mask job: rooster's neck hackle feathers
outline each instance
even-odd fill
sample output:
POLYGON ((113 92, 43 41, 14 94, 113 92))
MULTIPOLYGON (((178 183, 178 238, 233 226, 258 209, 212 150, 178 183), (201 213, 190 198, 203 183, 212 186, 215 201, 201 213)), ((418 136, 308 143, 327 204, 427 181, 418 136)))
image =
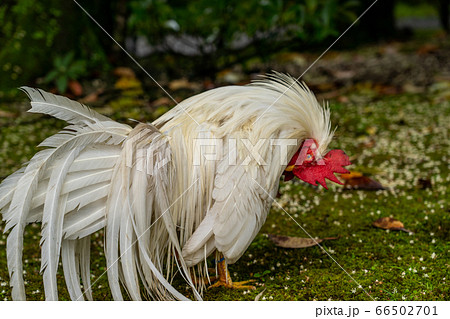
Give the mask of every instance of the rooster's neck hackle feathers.
POLYGON ((164 132, 182 126, 183 134, 192 131, 199 131, 199 127, 191 118, 202 124, 202 129, 212 131, 216 137, 220 138, 231 135, 238 137, 246 137, 255 141, 262 138, 295 138, 301 141, 307 138, 313 138, 318 142, 320 152, 325 151, 333 136, 331 129, 329 108, 318 103, 314 95, 305 84, 300 84, 292 77, 279 73, 275 73, 264 77, 246 86, 230 86, 213 89, 189 98, 181 102, 174 108, 156 120, 153 124, 158 127, 164 132))

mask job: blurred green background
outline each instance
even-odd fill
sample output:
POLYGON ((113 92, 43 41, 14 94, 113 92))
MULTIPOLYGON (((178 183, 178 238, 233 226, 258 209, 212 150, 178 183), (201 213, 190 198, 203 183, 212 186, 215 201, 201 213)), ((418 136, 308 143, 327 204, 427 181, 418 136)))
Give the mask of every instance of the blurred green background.
MULTIPOLYGON (((238 64, 251 71, 251 60, 267 61, 274 53, 315 51, 320 52, 333 42, 373 1, 369 0, 318 0, 290 1, 272 0, 220 1, 195 0, 191 1, 169 0, 132 0, 94 1, 78 0, 79 4, 122 46, 133 56, 157 79, 186 77, 215 79, 221 71, 238 64)), ((23 85, 32 85, 65 93, 68 89, 81 94, 79 86, 69 85, 70 80, 81 82, 96 79, 108 79, 112 70, 118 66, 128 66, 137 70, 142 75, 133 62, 87 15, 74 1, 42 0, 3 0, 0 5, 0 97, 4 97, 23 85)), ((408 38, 413 34, 414 23, 424 22, 448 30, 448 0, 421 1, 417 0, 401 1, 389 1, 379 0, 350 32, 338 42, 334 49, 348 49, 364 43, 408 38), (401 26, 411 20, 413 26, 401 26)))

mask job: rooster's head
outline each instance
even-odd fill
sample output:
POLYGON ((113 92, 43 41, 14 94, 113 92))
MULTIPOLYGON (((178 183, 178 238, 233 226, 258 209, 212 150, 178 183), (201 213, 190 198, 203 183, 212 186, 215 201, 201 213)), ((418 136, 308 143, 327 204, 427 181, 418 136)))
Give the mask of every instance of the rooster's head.
POLYGON ((318 183, 327 189, 325 178, 342 185, 342 184, 334 174, 335 173, 345 174, 349 171, 343 167, 351 164, 347 155, 342 150, 336 149, 329 151, 326 155, 322 156, 318 151, 317 144, 314 139, 306 139, 303 143, 298 151, 294 155, 290 161, 284 172, 285 177, 285 181, 291 180, 295 176, 303 181, 311 184, 317 186, 318 183))

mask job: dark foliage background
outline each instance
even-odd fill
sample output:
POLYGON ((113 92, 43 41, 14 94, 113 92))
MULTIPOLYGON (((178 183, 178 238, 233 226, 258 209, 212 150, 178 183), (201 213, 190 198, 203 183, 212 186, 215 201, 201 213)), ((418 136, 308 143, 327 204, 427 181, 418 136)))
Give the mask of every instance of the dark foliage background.
MULTIPOLYGON (((352 0, 278 0, 218 1, 196 0, 189 1, 171 0, 95 1, 79 0, 79 4, 121 45, 157 73, 165 72, 169 76, 192 75, 212 77, 220 70, 248 60, 256 56, 263 59, 277 51, 301 51, 325 48, 338 36, 371 4, 371 0, 358 1, 352 0)), ((54 86, 65 92, 69 79, 97 78, 105 75, 113 66, 133 64, 119 48, 87 15, 74 1, 35 0, 4 0, 0 5, 0 89, 5 90, 32 83, 54 86)), ((340 41, 339 46, 353 46, 358 43, 388 38, 399 34, 394 25, 394 1, 380 0, 367 14, 358 27, 353 29, 350 35, 340 41)), ((448 1, 436 0, 432 4, 440 7, 441 17, 446 18, 444 8, 448 9, 448 1)), ((412 2, 419 4, 425 2, 416 0, 412 2)))

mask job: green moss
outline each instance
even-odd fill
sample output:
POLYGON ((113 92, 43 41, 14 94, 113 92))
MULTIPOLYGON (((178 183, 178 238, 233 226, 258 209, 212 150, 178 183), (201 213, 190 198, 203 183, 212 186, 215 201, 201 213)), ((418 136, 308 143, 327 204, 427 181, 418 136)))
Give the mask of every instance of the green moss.
MULTIPOLYGON (((229 268, 234 280, 256 279, 257 291, 234 291, 220 288, 208 289, 203 296, 207 300, 252 300, 264 289, 263 300, 396 300, 449 300, 448 260, 450 245, 450 221, 447 195, 449 191, 448 146, 450 102, 434 103, 431 95, 405 95, 386 97, 377 100, 356 95, 346 104, 331 103, 334 124, 339 125, 336 138, 330 148, 343 148, 353 159, 353 169, 368 173, 390 189, 376 192, 344 191, 340 186, 330 185, 330 190, 319 189, 297 182, 281 183, 281 196, 277 201, 281 207, 275 204, 263 228, 242 258, 229 268), (281 249, 270 242, 266 234, 271 233, 303 237, 309 237, 305 232, 314 237, 340 237, 335 240, 323 242, 322 249, 318 246, 302 249, 281 249), (384 216, 391 216, 402 221, 414 234, 377 229, 371 226, 373 221, 384 216), (417 185, 418 178, 431 179, 433 189, 420 189, 417 185), (375 144, 368 147, 362 142, 372 138, 375 144), (375 127, 376 131, 368 131, 366 127, 375 127)), ((0 177, 10 174, 35 152, 34 146, 44 138, 62 127, 62 123, 46 118, 19 114, 17 119, 0 122, 1 142, 0 158, 1 162, 0 177)), ((27 231, 24 254, 26 287, 29 299, 43 300, 42 278, 40 274, 39 225, 31 225, 27 231)), ((106 269, 103 254, 103 238, 101 233, 93 237, 92 260, 92 279, 95 298, 99 300, 111 299, 106 276, 102 275, 106 269)), ((5 251, 6 236, 2 235, 0 242, 0 299, 10 299, 5 251)), ((62 276, 59 276, 60 299, 69 299, 62 276)), ((180 290, 186 291, 181 283, 180 290)))

